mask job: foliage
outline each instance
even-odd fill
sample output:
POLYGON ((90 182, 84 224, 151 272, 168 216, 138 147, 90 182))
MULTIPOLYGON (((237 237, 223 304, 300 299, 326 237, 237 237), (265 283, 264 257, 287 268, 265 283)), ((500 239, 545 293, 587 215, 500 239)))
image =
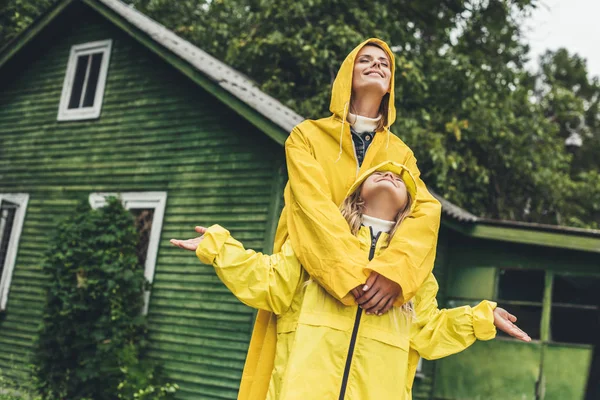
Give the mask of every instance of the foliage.
MULTIPOLYGON (((535 99, 540 80, 550 76, 543 60, 539 77, 525 69, 528 49, 522 37, 521 26, 537 4, 536 0, 492 1, 482 0, 412 1, 408 0, 332 1, 315 0, 293 1, 220 0, 209 2, 187 1, 198 20, 166 8, 167 0, 129 0, 133 5, 257 81, 260 87, 305 117, 316 118, 326 115, 331 85, 338 67, 351 48, 366 37, 377 36, 391 43, 397 55, 397 121, 392 130, 411 146, 420 161, 420 167, 427 184, 442 196, 478 215, 495 218, 599 228, 598 195, 597 166, 585 165, 575 168, 573 154, 565 145, 564 123, 549 117, 548 99, 535 99)), ((560 106, 580 109, 590 102, 588 116, 596 111, 598 97, 590 93, 584 61, 575 58, 578 68, 570 68, 561 80, 568 82, 571 71, 580 87, 564 84, 558 89, 556 76, 547 84, 567 94, 560 106), (581 98, 584 93, 596 102, 581 98)), ((592 154, 600 150, 598 124, 590 123, 586 152, 592 154)))
POLYGON ((58 0, 0 0, 0 48, 12 39, 31 24, 35 19, 54 4, 58 0))
MULTIPOLYGON (((78 207, 73 216, 60 223, 45 258, 42 271, 51 278, 34 360, 37 389, 46 399, 95 399, 136 398, 145 399, 165 398, 154 363, 139 360, 147 346, 145 317, 140 313, 143 303, 143 294, 148 285, 136 254, 138 236, 131 214, 123 208, 119 200, 112 198, 105 207, 93 211, 85 201, 78 207), (133 396, 139 391, 149 391, 155 387, 153 395, 133 396)), ((169 385, 165 389, 175 389, 169 385)))
POLYGON ((190 41, 249 76, 261 88, 307 118, 317 118, 327 115, 331 84, 344 57, 356 44, 368 37, 377 36, 391 44, 397 55, 396 93, 398 117, 392 130, 410 146, 417 156, 424 180, 434 191, 467 210, 484 217, 595 228, 600 228, 600 185, 598 176, 600 143, 599 80, 589 78, 584 60, 563 50, 547 53, 540 61, 540 73, 531 73, 524 66, 528 59, 528 50, 521 28, 540 0, 368 0, 271 0, 125 0, 130 4, 190 41), (572 146, 567 140, 575 130, 581 139, 581 146, 572 146))
POLYGON ((16 381, 4 375, 2 369, 0 369, 0 400, 43 400, 40 396, 36 395, 32 383, 23 381, 16 381))

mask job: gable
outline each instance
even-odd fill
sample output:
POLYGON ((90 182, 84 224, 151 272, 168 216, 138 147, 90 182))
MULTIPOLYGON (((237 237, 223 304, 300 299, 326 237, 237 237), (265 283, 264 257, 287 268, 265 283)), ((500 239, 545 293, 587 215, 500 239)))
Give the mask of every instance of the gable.
MULTIPOLYGON (((86 4, 162 58, 249 121, 278 143, 282 145, 293 126, 302 121, 302 117, 256 87, 248 78, 192 44, 181 38, 151 19, 132 8, 117 0, 81 0, 86 4)), ((73 8, 74 0, 64 0, 50 10, 17 38, 0 51, 0 69, 24 46, 35 37, 49 24, 59 17, 63 19, 73 8)))

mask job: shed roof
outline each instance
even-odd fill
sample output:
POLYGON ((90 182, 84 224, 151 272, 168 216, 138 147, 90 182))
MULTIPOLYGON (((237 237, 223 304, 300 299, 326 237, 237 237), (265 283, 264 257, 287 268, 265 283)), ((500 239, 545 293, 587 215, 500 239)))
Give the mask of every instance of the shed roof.
MULTIPOLYGON (((260 90, 248 77, 207 53, 132 7, 118 0, 61 0, 27 29, 0 50, 0 68, 68 6, 75 2, 85 3, 109 19, 147 47, 227 104, 276 141, 281 144, 295 125, 301 122, 304 118, 274 98, 260 90)), ((516 242, 544 245, 600 252, 600 230, 582 229, 568 227, 482 218, 474 215, 434 193, 435 197, 441 202, 443 213, 461 225, 449 223, 449 225, 471 236, 516 242)))

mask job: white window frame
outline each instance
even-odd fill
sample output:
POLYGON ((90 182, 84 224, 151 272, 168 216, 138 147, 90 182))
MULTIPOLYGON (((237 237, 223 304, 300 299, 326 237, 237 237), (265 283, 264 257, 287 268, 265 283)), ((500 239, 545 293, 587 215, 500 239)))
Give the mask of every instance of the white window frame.
MULTIPOLYGON (((89 201, 91 207, 95 209, 103 207, 107 204, 106 197, 115 197, 120 199, 125 209, 154 209, 153 218, 148 247, 145 265, 144 276, 152 284, 154 275, 163 222, 167 196, 167 192, 131 192, 111 193, 99 192, 90 194, 89 201)), ((142 314, 147 315, 150 296, 150 291, 145 291, 144 296, 144 304, 142 314)))
MULTIPOLYGON (((72 46, 68 62, 60 101, 57 121, 70 121, 77 120, 94 119, 99 117, 101 112, 102 104, 112 45, 112 39, 107 40, 91 42, 72 46), (68 109, 69 102, 71 95, 76 69, 78 57, 100 52, 103 53, 102 61, 99 73, 93 107, 82 107, 74 109, 68 109)), ((88 80, 89 67, 90 63, 84 80, 84 89, 81 96, 83 100, 85 94, 85 90, 88 80)))
POLYGON ((14 268, 20 239, 24 222, 27 207, 29 199, 29 195, 24 193, 6 194, 0 193, 0 203, 4 200, 18 205, 16 210, 4 264, 2 275, 0 278, 0 311, 5 311, 14 268))

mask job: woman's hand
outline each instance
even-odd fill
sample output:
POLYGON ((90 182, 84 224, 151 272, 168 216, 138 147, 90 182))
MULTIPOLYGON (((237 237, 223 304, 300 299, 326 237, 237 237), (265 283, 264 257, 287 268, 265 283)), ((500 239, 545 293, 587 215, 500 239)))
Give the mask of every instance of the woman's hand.
POLYGON ((207 230, 207 228, 200 226, 196 226, 195 229, 196 232, 202 235, 198 237, 186 240, 171 239, 170 242, 174 245, 181 248, 186 250, 195 251, 200 243, 203 239, 203 235, 207 230))
POLYGON ((496 307, 494 311, 494 324, 496 327, 509 335, 526 342, 530 342, 531 338, 523 331, 514 324, 517 320, 517 318, 502 308, 496 307))
POLYGON ((352 292, 355 296, 360 295, 357 299, 359 306, 365 310, 367 314, 372 314, 383 315, 392 307, 396 299, 402 292, 400 285, 384 276, 372 271, 365 285, 360 288, 353 289, 352 292))

